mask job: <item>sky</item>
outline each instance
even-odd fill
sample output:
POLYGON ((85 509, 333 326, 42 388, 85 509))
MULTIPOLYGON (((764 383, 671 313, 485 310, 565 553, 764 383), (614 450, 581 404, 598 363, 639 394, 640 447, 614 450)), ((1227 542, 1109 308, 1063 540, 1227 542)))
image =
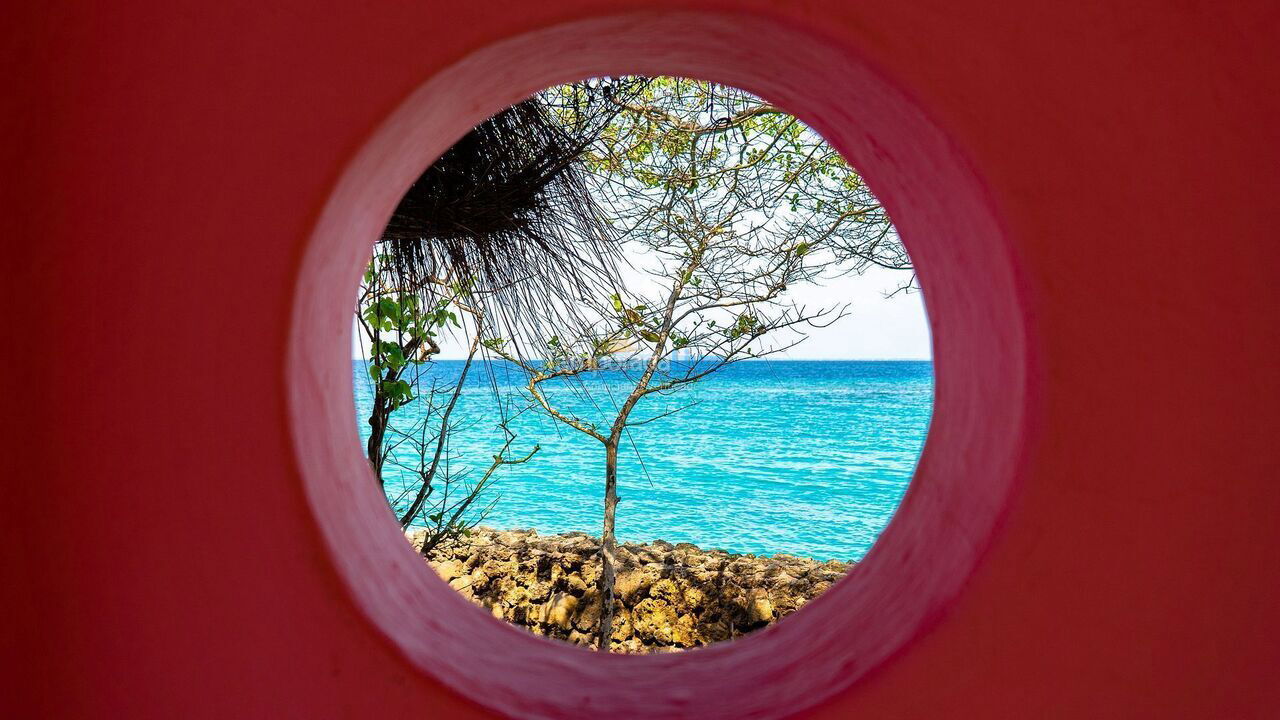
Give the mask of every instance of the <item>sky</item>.
POLYGON ((790 293, 797 301, 817 307, 849 303, 849 314, 830 327, 811 330, 804 342, 782 355, 794 359, 906 359, 925 360, 931 358, 931 340, 922 292, 900 293, 887 298, 908 276, 904 273, 875 268, 860 276, 839 278, 828 281, 822 286, 804 285, 795 287, 790 293))
MULTIPOLYGON (((931 358, 931 343, 923 297, 919 291, 885 297, 910 276, 901 272, 873 268, 862 275, 829 280, 823 285, 797 285, 789 288, 788 295, 801 303, 815 307, 850 304, 848 315, 829 327, 812 329, 802 344, 776 357, 794 359, 861 359, 865 360, 904 359, 925 360, 931 358)), ((455 359, 465 357, 465 346, 459 339, 445 339, 439 359, 455 359)), ((363 358, 353 326, 352 358, 363 358)))
MULTIPOLYGON (((922 293, 893 293, 911 277, 908 273, 873 267, 861 275, 833 278, 818 284, 796 282, 787 287, 786 300, 806 307, 809 311, 849 304, 846 316, 826 328, 806 328, 804 341, 775 356, 784 358, 836 360, 841 359, 902 359, 923 360, 931 358, 931 343, 922 293)), ((629 242, 623 245, 624 262, 616 268, 623 286, 640 298, 662 297, 665 293, 666 274, 658 273, 664 279, 656 286, 650 274, 662 264, 653 254, 641 254, 645 243, 629 242)), ((768 215, 747 213, 733 221, 742 223, 744 235, 756 228, 776 222, 781 229, 788 227, 787 208, 775 208, 768 215)), ((465 358, 468 343, 466 338, 443 337, 439 359, 465 358)), ((353 321, 352 358, 365 357, 353 321)), ((790 343, 797 335, 784 332, 774 337, 778 346, 790 343)))

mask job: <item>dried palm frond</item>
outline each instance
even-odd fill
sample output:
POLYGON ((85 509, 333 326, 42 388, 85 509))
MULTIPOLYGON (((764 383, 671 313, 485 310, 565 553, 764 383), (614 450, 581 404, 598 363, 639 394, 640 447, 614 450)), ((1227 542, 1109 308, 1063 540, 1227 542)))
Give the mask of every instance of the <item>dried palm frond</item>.
POLYGON ((378 251, 388 257, 399 286, 432 295, 433 279, 466 284, 486 306, 486 314, 501 333, 534 332, 553 324, 559 327, 573 326, 574 298, 601 295, 615 287, 618 246, 612 227, 591 194, 579 158, 620 109, 619 98, 639 91, 644 79, 588 82, 575 87, 569 98, 571 112, 566 112, 565 97, 535 96, 497 114, 465 135, 418 178, 397 206, 381 238, 378 251))

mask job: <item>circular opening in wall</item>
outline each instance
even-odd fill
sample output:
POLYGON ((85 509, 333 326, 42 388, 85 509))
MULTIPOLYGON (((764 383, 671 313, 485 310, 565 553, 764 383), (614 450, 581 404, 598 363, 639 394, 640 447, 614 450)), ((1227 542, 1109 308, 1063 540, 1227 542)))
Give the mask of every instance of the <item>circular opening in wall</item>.
MULTIPOLYGON (((323 205, 299 268, 287 363, 288 416, 300 480, 341 594, 335 601, 369 627, 371 641, 386 644, 393 671, 430 689, 442 684, 491 710, 516 717, 591 717, 625 708, 631 716, 659 718, 782 717, 821 703, 848 709, 855 683, 881 665, 907 657, 918 640, 945 618, 995 533, 1025 452, 1036 356, 1030 349, 1014 256, 985 183, 950 134, 896 80, 876 69, 849 44, 788 24, 727 10, 708 13, 634 13, 564 22, 483 45, 450 66, 431 69, 423 83, 363 139, 323 205), (351 333, 353 299, 375 243, 404 193, 433 161, 489 115, 556 83, 628 73, 706 78, 754 93, 794 112, 854 162, 891 212, 929 299, 929 326, 934 358, 934 401, 927 442, 902 504, 869 553, 851 569, 850 575, 786 620, 745 637, 688 652, 605 654, 548 640, 494 619, 430 572, 405 539, 371 473, 352 418, 352 351, 334 341, 351 333)), ((623 495, 618 523, 636 500, 623 495)))
POLYGON ((554 86, 492 116, 466 134, 414 181, 376 242, 355 303, 352 361, 357 428, 379 488, 413 547, 451 587, 495 616, 533 633, 597 649, 628 653, 670 652, 731 640, 779 622, 831 587, 867 553, 898 507, 919 457, 932 409, 933 378, 926 319, 912 264, 885 209, 861 177, 820 135, 782 108, 732 86, 681 78, 625 76, 554 86))

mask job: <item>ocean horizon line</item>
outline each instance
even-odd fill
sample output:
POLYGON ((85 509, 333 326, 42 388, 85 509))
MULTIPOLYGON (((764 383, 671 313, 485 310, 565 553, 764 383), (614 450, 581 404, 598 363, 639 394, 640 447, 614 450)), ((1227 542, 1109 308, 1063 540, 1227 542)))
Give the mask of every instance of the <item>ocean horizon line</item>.
MULTIPOLYGON (((734 362, 752 363, 759 362, 934 362, 932 357, 917 358, 911 357, 876 358, 863 358, 859 357, 843 358, 815 357, 811 358, 801 357, 767 357, 738 360, 734 362)), ((461 361, 466 360, 466 355, 456 356, 438 356, 433 358, 434 361, 461 361)), ((369 360, 363 356, 353 356, 351 360, 369 360)))

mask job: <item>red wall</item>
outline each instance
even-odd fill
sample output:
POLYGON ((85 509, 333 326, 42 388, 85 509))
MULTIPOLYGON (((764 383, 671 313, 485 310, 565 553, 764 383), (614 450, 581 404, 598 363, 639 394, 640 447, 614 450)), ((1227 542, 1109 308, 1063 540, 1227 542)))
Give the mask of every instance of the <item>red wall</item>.
POLYGON ((3 164, 5 455, 0 547, 5 569, 0 714, 17 717, 485 717, 492 711, 556 717, 612 709, 619 716, 787 715, 917 718, 1274 718, 1280 699, 1280 614, 1276 284, 1280 220, 1280 9, 1272 2, 1199 3, 922 1, 656 2, 568 0, 536 3, 138 3, 126 8, 18 6, 1 11, 3 164), (396 547, 361 473, 353 429, 338 422, 350 397, 339 371, 347 350, 342 311, 363 251, 407 179, 469 123, 537 86, 589 71, 694 72, 756 89, 806 115, 865 170, 896 216, 925 279, 939 369, 939 410, 912 495, 863 569, 811 610, 757 639, 675 659, 601 658, 522 636, 465 607, 396 547), (698 15, 666 17, 657 8, 702 10, 698 15))

